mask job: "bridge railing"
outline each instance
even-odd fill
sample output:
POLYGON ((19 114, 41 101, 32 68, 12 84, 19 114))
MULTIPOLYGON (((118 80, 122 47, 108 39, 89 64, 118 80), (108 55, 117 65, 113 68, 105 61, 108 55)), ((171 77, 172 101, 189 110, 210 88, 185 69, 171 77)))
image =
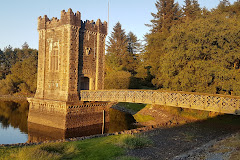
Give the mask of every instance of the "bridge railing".
POLYGON ((188 108, 218 112, 225 113, 236 114, 240 114, 240 96, 233 96, 214 94, 210 94, 191 92, 164 91, 158 90, 82 90, 80 94, 82 101, 100 101, 123 102, 139 103, 150 104, 154 104, 172 106, 177 107, 188 108))

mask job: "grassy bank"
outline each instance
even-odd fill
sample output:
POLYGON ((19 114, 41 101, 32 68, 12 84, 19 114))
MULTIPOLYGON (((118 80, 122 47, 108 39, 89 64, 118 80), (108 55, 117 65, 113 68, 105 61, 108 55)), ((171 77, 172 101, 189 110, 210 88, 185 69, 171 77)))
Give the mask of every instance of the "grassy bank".
POLYGON ((89 139, 81 141, 58 143, 50 143, 33 146, 19 147, 0 147, 0 159, 5 160, 12 159, 25 160, 29 160, 33 159, 38 160, 45 160, 72 159, 87 160, 85 159, 92 160, 110 160, 114 159, 127 160, 137 160, 137 158, 124 156, 128 148, 132 149, 133 148, 141 148, 146 146, 151 145, 151 142, 145 137, 138 135, 117 135, 113 136, 89 139))
POLYGON ((137 112, 144 108, 146 105, 146 104, 133 103, 121 102, 116 105, 118 105, 122 107, 126 108, 135 112, 137 112))

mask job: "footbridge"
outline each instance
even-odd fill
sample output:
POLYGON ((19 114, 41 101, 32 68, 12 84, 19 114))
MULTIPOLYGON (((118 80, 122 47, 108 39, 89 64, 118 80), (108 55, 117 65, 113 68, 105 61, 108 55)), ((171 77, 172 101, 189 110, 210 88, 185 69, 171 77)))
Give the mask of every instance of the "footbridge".
POLYGON ((209 111, 219 112, 223 113, 240 115, 240 96, 234 96, 215 94, 209 94, 193 92, 170 91, 154 90, 81 90, 80 95, 82 101, 95 101, 118 102, 124 102, 139 103, 150 104, 163 105, 177 107, 195 109, 209 111))

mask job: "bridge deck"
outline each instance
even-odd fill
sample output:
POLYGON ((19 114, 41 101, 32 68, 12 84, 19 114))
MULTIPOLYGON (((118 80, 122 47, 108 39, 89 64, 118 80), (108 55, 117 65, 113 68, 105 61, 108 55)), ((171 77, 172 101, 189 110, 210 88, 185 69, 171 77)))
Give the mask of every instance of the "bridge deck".
POLYGON ((235 114, 240 115, 240 97, 236 96, 232 96, 215 94, 208 94, 192 92, 178 92, 170 91, 148 90, 82 90, 80 94, 82 101, 100 101, 123 102, 139 103, 150 104, 154 104, 170 106, 178 107, 195 109, 202 110, 218 112, 231 114, 235 114))

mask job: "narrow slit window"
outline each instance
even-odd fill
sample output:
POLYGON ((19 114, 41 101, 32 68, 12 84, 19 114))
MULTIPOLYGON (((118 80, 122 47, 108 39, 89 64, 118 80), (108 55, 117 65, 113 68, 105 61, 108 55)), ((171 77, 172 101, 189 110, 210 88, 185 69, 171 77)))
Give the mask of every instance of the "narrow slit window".
POLYGON ((58 71, 59 66, 58 57, 59 59, 58 54, 58 50, 57 49, 53 49, 51 52, 50 57, 50 70, 53 71, 58 71))

